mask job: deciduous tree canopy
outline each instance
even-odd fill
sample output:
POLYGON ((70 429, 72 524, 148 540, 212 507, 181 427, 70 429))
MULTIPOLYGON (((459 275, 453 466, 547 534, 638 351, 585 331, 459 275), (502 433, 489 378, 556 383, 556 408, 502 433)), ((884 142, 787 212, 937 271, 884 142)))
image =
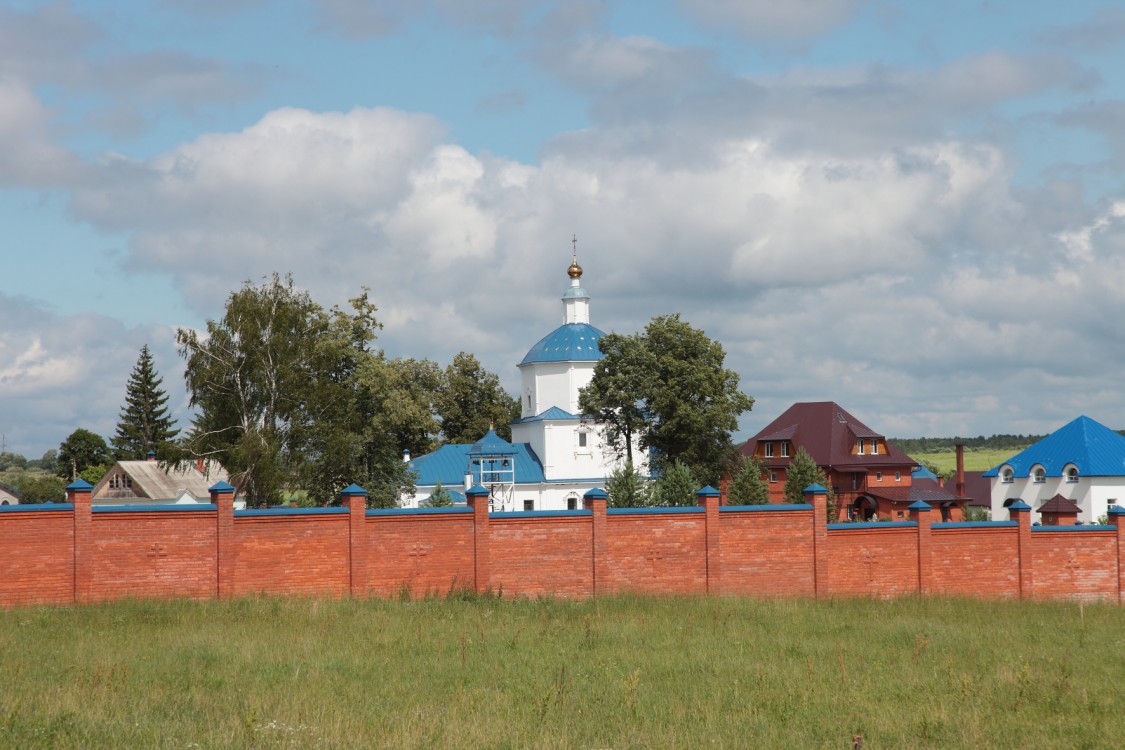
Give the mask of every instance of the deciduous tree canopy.
POLYGON ((737 427, 739 415, 752 407, 753 399, 738 389, 739 375, 724 367, 724 348, 675 314, 654 318, 639 335, 608 334, 598 344, 605 356, 597 363, 592 381, 580 394, 580 409, 601 424, 619 456, 631 457, 630 438, 639 434, 641 447, 652 449, 657 469, 674 464, 677 460, 689 467, 699 483, 717 485, 726 459, 733 447, 729 436, 737 427))

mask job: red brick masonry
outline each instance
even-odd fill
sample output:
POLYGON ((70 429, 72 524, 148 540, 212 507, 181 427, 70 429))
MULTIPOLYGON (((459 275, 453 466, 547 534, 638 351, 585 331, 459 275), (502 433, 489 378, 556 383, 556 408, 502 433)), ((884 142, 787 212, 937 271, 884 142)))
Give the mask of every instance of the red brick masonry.
POLYGON ((92 509, 89 490, 69 490, 68 504, 0 508, 0 607, 138 598, 221 598, 257 593, 327 596, 418 596, 460 589, 502 591, 505 596, 583 597, 625 591, 661 594, 727 594, 745 596, 892 596, 913 593, 991 597, 1122 600, 1125 515, 1114 513, 1108 526, 1030 527, 1030 512, 1013 509, 1014 522, 932 523, 933 510, 913 508, 911 522, 825 525, 824 495, 809 493, 810 504, 720 507, 718 493, 700 492, 700 508, 606 510, 604 493, 591 492, 585 510, 488 514, 486 497, 471 497, 469 508, 365 511, 363 494, 344 494, 344 507, 234 511, 230 492, 213 492, 211 505, 92 509))

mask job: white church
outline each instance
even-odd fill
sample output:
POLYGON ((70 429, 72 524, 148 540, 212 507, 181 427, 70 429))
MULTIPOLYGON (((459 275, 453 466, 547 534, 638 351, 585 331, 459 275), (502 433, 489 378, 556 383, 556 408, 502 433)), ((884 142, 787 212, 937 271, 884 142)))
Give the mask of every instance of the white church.
MULTIPOLYGON (((589 296, 581 286, 582 270, 575 255, 567 271, 571 282, 563 296, 563 324, 536 343, 518 365, 521 376, 521 417, 511 424, 513 442, 508 443, 491 430, 474 444, 447 444, 433 452, 410 460, 410 466, 416 473, 416 493, 402 498, 403 507, 416 507, 427 500, 439 482, 460 501, 462 491, 479 484, 490 490, 490 505, 493 512, 518 511, 573 510, 582 508, 582 495, 592 488, 603 487, 607 476, 622 465, 605 443, 601 428, 579 414, 579 392, 591 382, 597 361, 603 357, 597 344, 605 333, 590 324, 589 296)), ((647 474, 647 460, 638 461, 638 470, 647 474)), ((643 456, 638 446, 634 445, 633 456, 643 456)))

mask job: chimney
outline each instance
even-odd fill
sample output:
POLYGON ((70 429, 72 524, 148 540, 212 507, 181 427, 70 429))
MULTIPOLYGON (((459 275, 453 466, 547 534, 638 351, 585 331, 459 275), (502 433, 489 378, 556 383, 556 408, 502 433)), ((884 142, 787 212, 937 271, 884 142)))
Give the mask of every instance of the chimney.
POLYGON ((204 474, 205 472, 205 460, 201 457, 197 457, 195 460, 195 468, 199 473, 204 474))
POLYGON ((149 450, 146 454, 146 460, 150 462, 154 462, 157 460, 155 451, 149 450))
POLYGON ((404 448, 402 452, 402 461, 407 464, 411 459, 411 453, 409 448, 404 448))
POLYGON ((955 443, 956 457, 956 481, 955 490, 957 497, 965 497, 964 458, 964 443, 955 443))

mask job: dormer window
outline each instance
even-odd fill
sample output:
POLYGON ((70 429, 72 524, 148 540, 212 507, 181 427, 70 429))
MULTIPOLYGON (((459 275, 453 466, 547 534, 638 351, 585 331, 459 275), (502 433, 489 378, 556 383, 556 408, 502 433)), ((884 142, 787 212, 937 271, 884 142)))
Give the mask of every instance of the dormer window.
POLYGON ((1033 482, 1037 484, 1045 483, 1046 473, 1044 467, 1040 465, 1038 465, 1033 468, 1032 472, 1033 482))
POLYGON ((1000 473, 1002 483, 1007 484, 1013 483, 1013 475, 1014 477, 1013 469, 1009 466, 1004 466, 1000 473))
POLYGON ((858 455, 864 455, 865 442, 863 439, 859 439, 857 442, 858 443, 857 452, 858 455))
POLYGON ((879 453, 878 444, 878 440, 872 439, 870 443, 870 452, 872 455, 876 455, 879 453))
POLYGON ((1069 465, 1065 471, 1066 483, 1078 483, 1079 472, 1077 467, 1073 465, 1069 465))
POLYGON ((789 457, 790 453, 790 445, 788 441, 782 441, 780 445, 780 453, 781 457, 789 457))
POLYGON ((764 456, 767 458, 772 458, 774 455, 774 447, 772 442, 766 442, 764 445, 764 456))

